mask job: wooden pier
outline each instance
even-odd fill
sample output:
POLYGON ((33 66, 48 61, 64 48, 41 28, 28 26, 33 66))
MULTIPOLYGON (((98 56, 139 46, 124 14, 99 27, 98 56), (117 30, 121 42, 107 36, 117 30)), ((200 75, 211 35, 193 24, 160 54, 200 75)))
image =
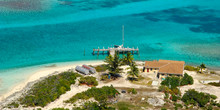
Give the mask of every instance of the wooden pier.
POLYGON ((97 55, 101 54, 105 55, 103 54, 107 54, 105 53, 112 55, 113 57, 116 52, 124 54, 124 53, 131 52, 133 54, 139 54, 139 50, 137 46, 136 50, 134 47, 132 48, 127 47, 126 49, 124 46, 124 24, 122 27, 122 45, 114 45, 114 47, 110 47, 109 49, 109 46, 106 50, 103 46, 103 49, 97 48, 99 49, 93 49, 93 55, 97 54, 97 55))
POLYGON ((137 46, 136 50, 135 48, 128 48, 130 47, 124 48, 125 47, 119 48, 109 48, 105 49, 103 46, 103 49, 97 48, 99 49, 93 49, 93 55, 98 54, 96 55, 102 54, 103 54, 103 55, 107 53, 108 54, 112 55, 113 56, 116 52, 123 53, 123 54, 129 52, 131 52, 133 54, 139 54, 139 50, 137 46))

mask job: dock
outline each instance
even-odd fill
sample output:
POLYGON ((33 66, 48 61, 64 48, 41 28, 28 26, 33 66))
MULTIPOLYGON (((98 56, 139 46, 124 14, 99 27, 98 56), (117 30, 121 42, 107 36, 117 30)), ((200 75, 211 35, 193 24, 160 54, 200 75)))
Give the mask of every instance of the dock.
POLYGON ((102 49, 98 48, 99 49, 93 49, 93 55, 97 54, 97 55, 101 54, 105 55, 103 54, 109 54, 113 56, 116 52, 120 53, 124 53, 122 54, 129 52, 131 52, 133 54, 139 54, 139 50, 138 46, 135 50, 134 46, 133 48, 126 47, 128 48, 121 47, 123 48, 119 47, 117 48, 113 47, 109 48, 109 46, 106 50, 104 47, 102 49))
POLYGON ((132 48, 127 47, 126 49, 124 46, 124 24, 122 27, 122 45, 114 45, 114 47, 110 47, 109 49, 109 47, 106 49, 103 47, 101 50, 98 46, 98 49, 93 49, 93 55, 98 54, 96 55, 103 54, 103 55, 106 54, 114 56, 115 53, 117 52, 121 54, 122 53, 123 54, 129 52, 131 52, 133 54, 139 54, 139 49, 137 46, 136 50, 134 47, 132 48))

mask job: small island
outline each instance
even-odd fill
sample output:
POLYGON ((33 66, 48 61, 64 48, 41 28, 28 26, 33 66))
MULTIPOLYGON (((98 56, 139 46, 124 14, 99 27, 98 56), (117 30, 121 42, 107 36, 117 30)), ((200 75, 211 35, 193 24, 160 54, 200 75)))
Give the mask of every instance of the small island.
MULTIPOLYGON (((135 61, 131 53, 127 51, 127 54, 120 56, 117 52, 113 55, 108 55, 105 60, 94 63, 70 65, 59 71, 59 70, 49 73, 43 77, 39 77, 29 82, 21 89, 10 94, 1 100, 0 106, 2 110, 15 109, 48 110, 141 110, 156 109, 154 110, 179 109, 219 109, 220 105, 219 82, 220 76, 213 71, 209 71, 203 63, 197 67, 186 65, 184 61, 161 60, 147 61, 135 61), (76 66, 81 67, 82 71, 76 70, 76 66), (89 69, 95 69, 92 71, 89 69)), ((46 67, 48 69, 54 68, 55 71, 58 66, 51 66, 50 68, 46 67)))

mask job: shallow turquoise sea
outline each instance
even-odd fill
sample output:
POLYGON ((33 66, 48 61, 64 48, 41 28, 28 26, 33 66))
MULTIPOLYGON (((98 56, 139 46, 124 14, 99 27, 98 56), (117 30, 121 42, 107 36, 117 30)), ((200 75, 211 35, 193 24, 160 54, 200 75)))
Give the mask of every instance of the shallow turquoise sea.
MULTIPOLYGON (((13 79, 13 75, 10 75, 11 78, 6 78, 7 74, 13 74, 17 76, 24 75, 19 72, 8 72, 8 71, 32 66, 50 63, 87 60, 103 59, 106 57, 102 55, 98 56, 92 56, 92 49, 97 47, 106 48, 116 44, 121 44, 121 26, 125 25, 125 47, 138 47, 141 54, 134 57, 138 60, 152 60, 157 59, 182 60, 191 65, 198 65, 204 62, 209 68, 220 69, 220 0, 214 0, 210 1, 206 0, 67 0, 0 0, 0 73, 1 85, 8 84, 13 79)), ((15 84, 11 82, 8 87, 15 84)))

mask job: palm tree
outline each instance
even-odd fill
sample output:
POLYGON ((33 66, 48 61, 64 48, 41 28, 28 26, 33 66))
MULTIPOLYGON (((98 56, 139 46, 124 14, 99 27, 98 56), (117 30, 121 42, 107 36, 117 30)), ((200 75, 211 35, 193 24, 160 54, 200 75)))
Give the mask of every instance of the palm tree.
POLYGON ((202 69, 207 67, 205 65, 203 62, 200 66, 201 72, 202 74, 202 69))
POLYGON ((130 69, 132 70, 128 72, 130 76, 131 75, 133 78, 133 80, 136 76, 137 78, 139 74, 139 69, 135 66, 138 66, 134 63, 136 62, 131 61, 133 62, 130 64, 130 69))
POLYGON ((119 66, 121 66, 121 59, 119 58, 119 54, 117 53, 115 53, 114 58, 110 55, 106 57, 106 58, 104 62, 109 63, 107 65, 108 69, 110 72, 110 73, 114 75, 120 72, 120 70, 119 66))
POLYGON ((131 55, 130 51, 129 53, 128 51, 127 56, 123 55, 123 63, 127 65, 130 65, 133 61, 134 57, 133 59, 133 55, 131 55))

